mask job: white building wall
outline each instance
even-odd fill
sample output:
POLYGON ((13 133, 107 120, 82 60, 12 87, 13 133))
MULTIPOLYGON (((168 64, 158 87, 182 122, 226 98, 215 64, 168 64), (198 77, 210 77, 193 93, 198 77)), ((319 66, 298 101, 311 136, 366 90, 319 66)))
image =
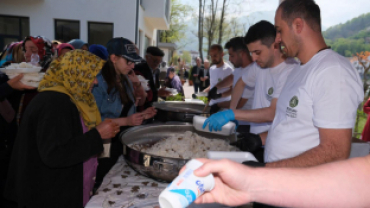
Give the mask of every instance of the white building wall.
POLYGON ((136 0, 0 0, 0 14, 3 15, 18 16, 29 17, 30 23, 30 35, 42 35, 52 40, 55 38, 54 31, 55 33, 54 19, 80 20, 80 39, 88 42, 88 21, 112 23, 114 24, 114 37, 125 37, 135 42, 136 7, 136 0))
POLYGON ((163 61, 167 62, 167 65, 169 65, 170 58, 169 57, 169 53, 170 53, 169 49, 165 48, 160 48, 164 53, 165 54, 163 58, 163 61))
MULTIPOLYGON (((157 36, 157 30, 146 20, 145 15, 145 8, 144 10, 142 6, 139 6, 139 17, 138 26, 140 31, 142 31, 142 34, 140 38, 141 45, 139 46, 140 54, 143 58, 144 57, 146 49, 145 46, 145 36, 149 38, 150 40, 149 45, 154 46, 158 45, 157 44, 156 42, 157 36)), ((140 35, 138 34, 137 34, 138 36, 140 35)))

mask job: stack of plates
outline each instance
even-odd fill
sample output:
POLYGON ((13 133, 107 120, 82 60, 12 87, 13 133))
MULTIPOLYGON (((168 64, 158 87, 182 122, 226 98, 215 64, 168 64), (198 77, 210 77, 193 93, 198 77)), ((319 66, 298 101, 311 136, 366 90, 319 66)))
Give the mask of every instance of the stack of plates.
POLYGON ((19 64, 13 63, 5 68, 0 68, 0 71, 4 73, 11 79, 22 73, 24 74, 23 78, 21 80, 22 83, 28 86, 34 87, 38 87, 39 83, 43 78, 45 73, 41 73, 40 71, 42 68, 38 66, 34 66, 28 63, 23 62, 19 64))
POLYGON ((149 80, 146 80, 143 76, 139 75, 137 76, 139 80, 140 81, 142 86, 143 86, 144 90, 147 91, 151 89, 149 88, 148 85, 149 80))
POLYGON ((177 89, 171 88, 166 88, 164 89, 172 94, 170 95, 174 95, 173 96, 178 94, 177 89))

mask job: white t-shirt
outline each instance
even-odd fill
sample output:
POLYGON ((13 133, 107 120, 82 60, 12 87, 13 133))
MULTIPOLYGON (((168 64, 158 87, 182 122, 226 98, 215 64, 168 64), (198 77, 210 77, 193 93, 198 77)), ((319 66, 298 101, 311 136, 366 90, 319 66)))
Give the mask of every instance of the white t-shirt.
MULTIPOLYGON (((239 79, 243 76, 248 76, 248 74, 249 72, 255 70, 252 68, 258 68, 258 65, 254 62, 243 68, 237 68, 234 70, 233 77, 233 88, 234 88, 239 79)), ((252 109, 253 100, 254 92, 254 86, 250 87, 251 86, 246 85, 243 92, 242 97, 243 98, 248 100, 244 106, 240 109, 246 110, 244 109, 252 109)), ((239 125, 250 125, 250 123, 246 121, 239 121, 239 125)), ((251 73, 255 73, 253 72, 251 72, 251 73)))
MULTIPOLYGON (((211 66, 209 71, 210 75, 210 89, 212 89, 217 83, 221 81, 228 76, 233 73, 234 69, 229 65, 230 64, 224 63, 224 65, 218 68, 217 67, 216 65, 211 66)), ((231 95, 226 97, 221 98, 214 100, 213 99, 210 101, 210 105, 214 105, 214 104, 226 101, 228 101, 231 99, 231 95)), ((222 93, 227 91, 231 88, 225 88, 221 89, 218 89, 218 93, 222 93)))
POLYGON ((295 157, 319 145, 320 141, 319 132, 319 128, 338 129, 348 129, 353 128, 355 122, 358 105, 362 102, 364 97, 362 80, 357 72, 348 60, 331 50, 326 49, 313 56, 309 62, 294 69, 289 76, 277 103, 275 118, 269 131, 265 147, 265 153, 264 157, 266 162, 272 162, 295 157))
MULTIPOLYGON (((242 78, 245 84, 250 87, 255 85, 255 89, 254 98, 253 102, 252 109, 256 109, 269 107, 273 98, 278 98, 286 81, 288 76, 292 69, 298 65, 296 61, 292 58, 288 58, 283 62, 276 66, 272 68, 261 68, 257 67, 253 70, 247 76, 243 76, 242 78)), ((250 132, 256 134, 268 131, 271 125, 271 122, 266 122, 264 123, 251 123, 250 132)))

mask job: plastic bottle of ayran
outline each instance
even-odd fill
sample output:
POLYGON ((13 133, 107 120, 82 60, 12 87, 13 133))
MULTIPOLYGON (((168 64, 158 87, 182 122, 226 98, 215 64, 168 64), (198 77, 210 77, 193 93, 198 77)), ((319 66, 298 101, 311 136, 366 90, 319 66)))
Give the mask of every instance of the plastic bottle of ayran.
POLYGON ((206 191, 210 191, 214 188, 215 182, 213 175, 211 174, 205 177, 198 177, 193 174, 194 171, 203 165, 203 163, 197 160, 193 159, 186 164, 186 169, 177 177, 174 180, 159 196, 159 203, 161 208, 184 208, 190 205, 192 202, 206 191))

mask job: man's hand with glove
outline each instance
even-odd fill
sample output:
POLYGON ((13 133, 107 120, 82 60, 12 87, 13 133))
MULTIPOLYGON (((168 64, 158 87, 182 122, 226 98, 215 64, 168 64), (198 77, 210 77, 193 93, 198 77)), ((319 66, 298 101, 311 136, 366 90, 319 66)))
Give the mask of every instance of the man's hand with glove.
POLYGON ((234 112, 230 109, 228 110, 219 112, 212 115, 207 119, 206 120, 203 125, 203 128, 204 130, 208 123, 209 127, 209 129, 212 133, 213 129, 215 131, 221 131, 222 127, 227 123, 230 121, 235 121, 235 117, 234 112))
POLYGON ((208 101, 210 101, 212 99, 217 99, 222 97, 222 94, 217 94, 217 87, 213 87, 208 93, 208 101))
POLYGON ((248 133, 239 133, 238 138, 239 140, 229 144, 237 147, 242 151, 249 152, 253 152, 260 148, 262 145, 262 141, 260 136, 256 134, 248 133))

